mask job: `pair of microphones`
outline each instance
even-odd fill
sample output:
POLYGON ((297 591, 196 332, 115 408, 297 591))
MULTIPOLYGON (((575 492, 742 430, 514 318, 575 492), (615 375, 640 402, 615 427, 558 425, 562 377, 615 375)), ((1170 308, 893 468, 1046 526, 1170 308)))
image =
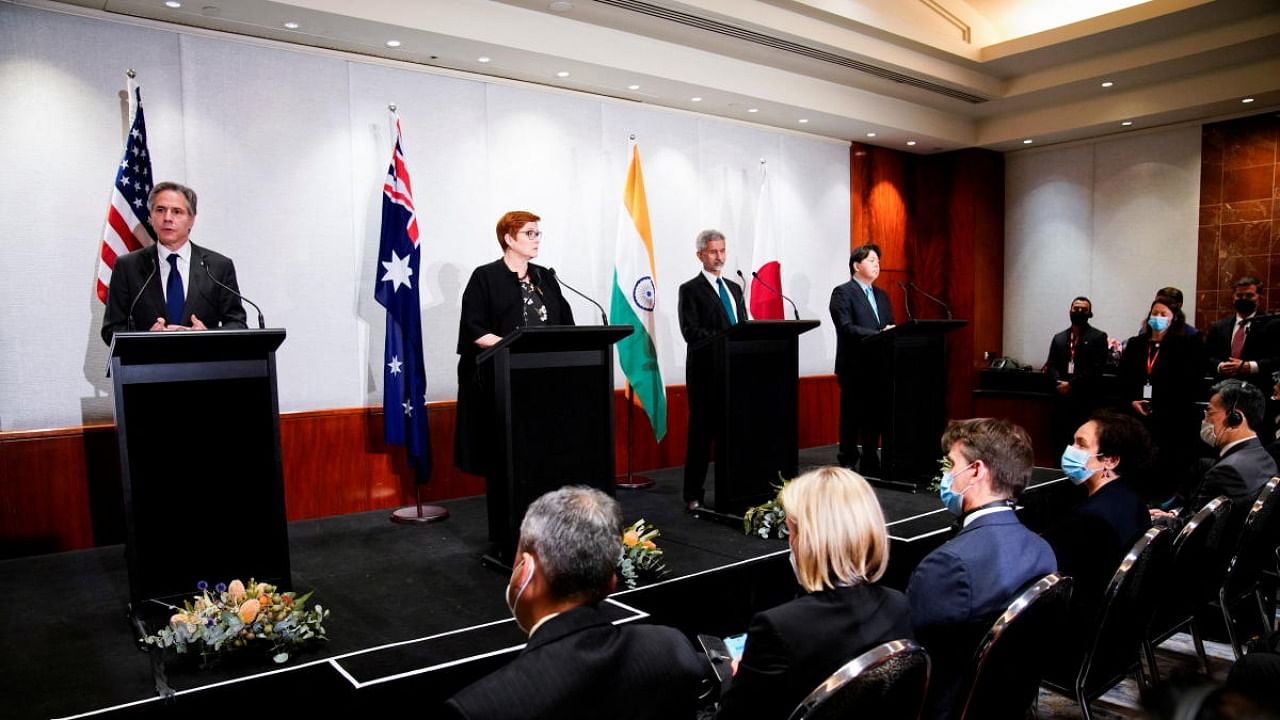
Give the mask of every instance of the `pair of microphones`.
MULTIPOLYGON (((202 256, 199 263, 211 281, 223 289, 231 293, 241 300, 249 304, 256 310, 259 330, 265 328, 264 316, 259 306, 232 287, 218 280, 209 269, 206 259, 202 256)), ((153 258, 152 269, 135 295, 129 306, 127 314, 127 330, 133 332, 134 328, 133 312, 141 298, 147 286, 158 273, 158 258, 153 258)))

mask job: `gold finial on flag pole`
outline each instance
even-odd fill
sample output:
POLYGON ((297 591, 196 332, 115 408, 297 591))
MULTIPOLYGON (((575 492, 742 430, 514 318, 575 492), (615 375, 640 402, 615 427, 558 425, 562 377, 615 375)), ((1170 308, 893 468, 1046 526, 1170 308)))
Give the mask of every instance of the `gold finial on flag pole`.
POLYGON ((393 113, 397 111, 397 106, 394 102, 387 105, 390 112, 394 112, 393 113))
POLYGON ((131 80, 136 78, 136 71, 131 68, 126 71, 126 76, 131 80))
POLYGON ((629 136, 629 140, 633 142, 637 141, 637 137, 635 133, 631 133, 629 136))

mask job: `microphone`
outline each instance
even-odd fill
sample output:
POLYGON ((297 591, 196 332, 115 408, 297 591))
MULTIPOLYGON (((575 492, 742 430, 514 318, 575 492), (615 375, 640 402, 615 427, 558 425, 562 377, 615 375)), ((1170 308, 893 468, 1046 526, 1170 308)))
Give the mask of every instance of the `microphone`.
MULTIPOLYGON (((792 300, 778 289, 773 287, 761 278, 756 271, 752 271, 751 275, 755 280, 760 282, 765 288, 775 293, 785 300, 792 306, 793 312, 793 319, 799 320, 798 308, 792 300)), ((738 275, 742 276, 740 270, 738 275)))
POLYGON ((579 296, 585 299, 596 307, 600 312, 603 326, 609 324, 606 313, 601 305, 593 299, 562 280, 557 274, 555 268, 548 268, 549 273, 563 286, 579 296))
POLYGON ((153 265, 152 269, 142 285, 137 292, 129 307, 127 315, 127 331, 131 332, 134 331, 134 322, 132 314, 146 287, 158 271, 158 260, 153 258, 153 265))
POLYGON ((264 318, 260 307, 236 290, 223 283, 213 276, 207 265, 206 259, 202 256, 200 262, 201 266, 212 281, 220 287, 235 295, 240 299, 254 307, 258 314, 258 325, 259 329, 264 329, 265 325, 264 318))
POLYGON ((903 290, 904 296, 904 305, 909 322, 913 322, 914 320, 909 304, 909 292, 907 286, 902 282, 898 280, 897 285, 903 290))
POLYGON ((946 313, 946 319, 953 319, 952 313, 948 305, 937 297, 933 296, 919 288, 913 281, 909 281, 908 285, 929 299, 940 305, 946 313))

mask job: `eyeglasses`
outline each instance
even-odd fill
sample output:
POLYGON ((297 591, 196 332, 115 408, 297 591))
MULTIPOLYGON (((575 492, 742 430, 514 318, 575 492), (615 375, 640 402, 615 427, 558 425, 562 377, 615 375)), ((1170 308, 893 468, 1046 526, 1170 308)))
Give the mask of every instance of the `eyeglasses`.
POLYGON ((543 233, 538 230, 522 230, 517 233, 519 235, 525 235, 532 239, 538 239, 542 237, 543 233))
POLYGON ((1212 415, 1218 413, 1225 412, 1221 409, 1208 406, 1204 408, 1203 413, 1205 418, 1208 418, 1212 415))

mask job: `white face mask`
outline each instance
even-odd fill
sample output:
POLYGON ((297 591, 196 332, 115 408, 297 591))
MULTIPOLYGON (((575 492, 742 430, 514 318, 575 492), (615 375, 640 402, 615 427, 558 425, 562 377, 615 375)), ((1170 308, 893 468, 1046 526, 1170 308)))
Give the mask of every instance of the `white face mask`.
POLYGON ((1202 441, 1211 447, 1217 448, 1217 443, 1218 435, 1213 424, 1207 420, 1203 420, 1200 429, 1200 437, 1202 441))
POLYGON ((534 576, 533 559, 525 560, 521 562, 528 564, 530 568, 525 578, 520 585, 515 595, 515 599, 511 599, 510 584, 504 588, 504 599, 511 614, 520 630, 528 636, 529 630, 522 625, 517 614, 516 609, 521 596, 528 586, 534 576))

